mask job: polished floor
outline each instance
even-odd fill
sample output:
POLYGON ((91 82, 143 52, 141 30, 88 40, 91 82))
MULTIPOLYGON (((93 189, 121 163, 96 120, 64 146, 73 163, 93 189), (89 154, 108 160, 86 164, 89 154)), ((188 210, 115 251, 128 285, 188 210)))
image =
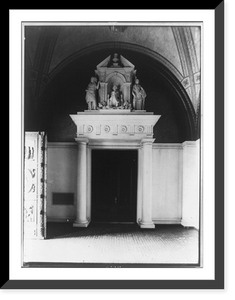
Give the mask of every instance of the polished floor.
POLYGON ((97 264, 100 266, 107 264, 146 264, 146 266, 155 264, 194 265, 198 266, 200 264, 199 259, 199 232, 194 228, 185 228, 180 225, 156 225, 156 229, 140 229, 137 224, 113 224, 91 223, 88 228, 74 228, 71 223, 48 223, 47 228, 47 240, 24 240, 24 264, 35 265, 42 263, 49 263, 53 264, 64 263, 74 263, 80 266, 87 264, 97 264))

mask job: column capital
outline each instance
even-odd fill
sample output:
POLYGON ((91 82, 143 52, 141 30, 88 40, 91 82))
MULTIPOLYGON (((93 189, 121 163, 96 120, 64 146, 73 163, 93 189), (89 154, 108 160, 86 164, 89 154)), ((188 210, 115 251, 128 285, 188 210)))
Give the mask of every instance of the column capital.
POLYGON ((156 140, 153 138, 144 138, 142 139, 141 140, 141 144, 154 144, 152 143, 156 140))
POLYGON ((76 140, 75 141, 79 144, 88 144, 89 143, 89 139, 87 138, 82 137, 78 137, 74 139, 76 140))

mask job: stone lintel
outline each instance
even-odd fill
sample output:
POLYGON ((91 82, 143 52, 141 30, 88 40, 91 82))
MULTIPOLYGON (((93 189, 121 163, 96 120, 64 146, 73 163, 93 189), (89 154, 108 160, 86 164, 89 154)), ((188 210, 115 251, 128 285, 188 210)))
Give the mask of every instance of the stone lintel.
POLYGON ((75 115, 70 115, 77 128, 77 135, 76 140, 82 140, 82 138, 93 140, 101 139, 104 140, 112 140, 121 139, 132 140, 152 139, 153 135, 153 128, 161 116, 157 115, 153 115, 153 113, 143 113, 145 112, 137 113, 127 113, 123 114, 119 113, 97 113, 93 112, 85 112, 79 113, 75 115))

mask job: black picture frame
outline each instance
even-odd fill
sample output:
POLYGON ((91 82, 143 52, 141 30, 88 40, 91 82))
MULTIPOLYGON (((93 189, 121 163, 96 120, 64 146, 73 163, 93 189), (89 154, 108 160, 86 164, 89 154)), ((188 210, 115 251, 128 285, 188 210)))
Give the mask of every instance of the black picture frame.
POLYGON ((215 280, 120 280, 43 280, 9 280, 9 265, 6 266, 5 278, 1 275, 1 292, 9 291, 40 290, 72 290, 83 291, 106 290, 110 291, 117 290, 149 290, 153 291, 158 290, 170 291, 175 290, 224 290, 227 288, 226 279, 226 222, 225 218, 226 214, 226 33, 227 29, 226 27, 227 5, 226 1, 222 1, 214 8, 215 12, 215 121, 215 212, 215 280))

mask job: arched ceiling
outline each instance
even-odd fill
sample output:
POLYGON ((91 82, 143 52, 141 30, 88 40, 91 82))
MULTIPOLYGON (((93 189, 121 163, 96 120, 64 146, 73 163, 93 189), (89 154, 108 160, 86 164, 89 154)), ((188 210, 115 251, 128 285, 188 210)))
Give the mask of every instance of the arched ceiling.
POLYGON ((55 69, 69 57, 82 50, 100 43, 111 42, 122 42, 142 46, 163 57, 168 64, 177 70, 179 79, 189 95, 196 112, 198 108, 198 100, 200 92, 200 65, 201 61, 200 44, 201 35, 199 26, 186 27, 154 26, 132 26, 120 27, 122 30, 114 30, 109 26, 84 26, 80 24, 79 26, 25 26, 25 43, 27 50, 27 60, 32 69, 32 73, 34 78, 39 75, 41 87, 36 86, 36 96, 40 92, 50 79, 51 75, 55 69))
MULTIPOLYGON (((53 54, 50 59, 50 63, 48 73, 52 72, 55 67, 69 56, 82 49, 92 45, 107 42, 127 42, 143 46, 163 56, 177 68, 181 74, 183 73, 180 60, 172 29, 168 26, 164 27, 142 26, 129 26, 123 31, 111 31, 110 26, 61 26, 47 28, 47 34, 51 36, 57 36, 53 50, 53 54)), ((34 62, 37 57, 37 45, 41 35, 45 28, 39 27, 37 28, 31 27, 27 29, 27 33, 34 42, 29 44, 28 49, 31 61, 34 62)))
MULTIPOLYGON (((198 87, 196 83, 195 74, 200 74, 200 57, 199 48, 200 34, 196 28, 179 28, 148 26, 139 26, 121 27, 116 30, 107 26, 52 26, 48 27, 40 26, 25 26, 25 88, 26 102, 25 109, 30 121, 31 116, 31 124, 35 122, 35 116, 29 113, 34 110, 42 124, 43 117, 47 120, 65 110, 69 113, 76 113, 79 107, 84 110, 84 90, 91 76, 93 76, 96 65, 113 51, 123 55, 135 65, 138 75, 143 85, 149 89, 151 97, 173 98, 176 91, 165 92, 172 85, 162 78, 168 76, 166 70, 172 73, 180 87, 188 95, 183 98, 190 99, 191 103, 187 109, 194 109, 192 115, 196 113, 198 108, 198 87), (154 93, 152 88, 155 84, 159 85, 154 93), (165 91, 160 87, 165 85, 165 91), (146 50, 144 55, 142 49, 146 50)), ((182 141, 190 136, 189 129, 185 135, 171 140, 175 142, 182 141)), ((179 127, 176 136, 184 126, 189 126, 186 119, 179 127)), ((176 108, 176 112, 182 120, 181 110, 176 108)), ((160 110, 170 105, 165 102, 160 110)), ((169 127, 174 131, 174 121, 169 127)), ((150 109, 153 104, 149 101, 150 109)))

